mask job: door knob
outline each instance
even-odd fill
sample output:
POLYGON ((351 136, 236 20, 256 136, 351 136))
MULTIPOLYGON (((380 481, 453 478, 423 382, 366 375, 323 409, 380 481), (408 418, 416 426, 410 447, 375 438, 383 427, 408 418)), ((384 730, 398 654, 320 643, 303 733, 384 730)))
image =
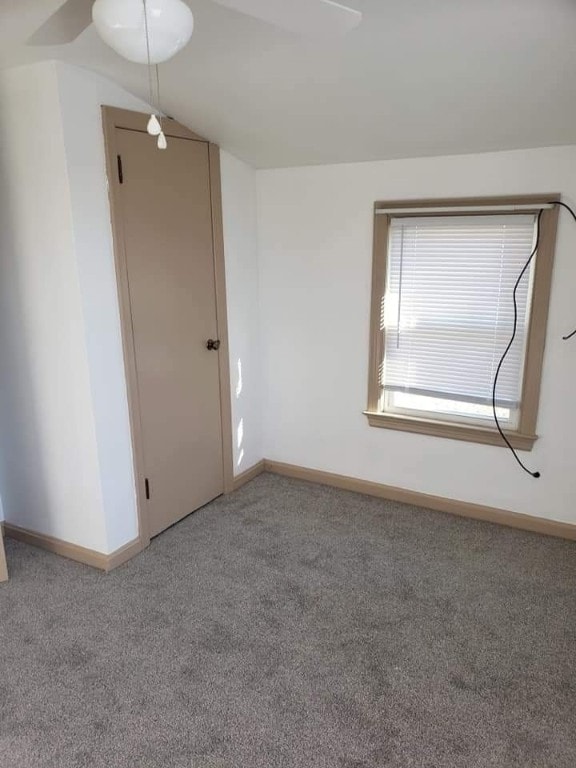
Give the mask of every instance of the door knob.
POLYGON ((209 339, 206 343, 206 348, 209 350, 213 350, 215 351, 219 349, 220 345, 220 340, 209 339))

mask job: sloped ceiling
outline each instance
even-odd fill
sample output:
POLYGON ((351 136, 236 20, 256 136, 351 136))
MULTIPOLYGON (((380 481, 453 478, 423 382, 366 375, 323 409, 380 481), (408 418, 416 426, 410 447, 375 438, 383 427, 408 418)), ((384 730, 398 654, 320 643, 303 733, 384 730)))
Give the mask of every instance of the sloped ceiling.
MULTIPOLYGON (((576 0, 357 0, 349 2, 364 11, 364 23, 341 42, 320 45, 306 42, 256 20, 222 8, 208 0, 188 0, 197 22, 190 46, 160 69, 163 110, 258 168, 411 157, 576 143, 576 0)), ((144 68, 124 61, 104 45, 91 27, 71 45, 45 49, 25 47, 25 39, 61 4, 58 0, 2 0, 0 7, 0 66, 10 66, 44 58, 61 59, 102 73, 146 99, 147 75, 144 68)))

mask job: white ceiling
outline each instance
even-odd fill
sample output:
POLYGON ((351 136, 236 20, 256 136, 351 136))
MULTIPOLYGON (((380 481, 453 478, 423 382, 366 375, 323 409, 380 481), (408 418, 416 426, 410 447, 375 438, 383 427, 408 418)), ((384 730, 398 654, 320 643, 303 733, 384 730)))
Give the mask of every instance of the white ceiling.
MULTIPOLYGON (((160 68, 164 111, 258 168, 409 157, 576 143, 576 0, 350 0, 349 4, 364 10, 364 23, 341 42, 318 45, 302 41, 269 25, 222 8, 208 0, 188 0, 197 23, 191 43, 180 55, 160 68)), ((46 58, 57 58, 92 69, 108 76, 139 96, 146 97, 147 77, 145 69, 122 60, 100 41, 91 27, 69 46, 43 49, 24 47, 27 38, 63 0, 0 0, 0 67, 46 58)))

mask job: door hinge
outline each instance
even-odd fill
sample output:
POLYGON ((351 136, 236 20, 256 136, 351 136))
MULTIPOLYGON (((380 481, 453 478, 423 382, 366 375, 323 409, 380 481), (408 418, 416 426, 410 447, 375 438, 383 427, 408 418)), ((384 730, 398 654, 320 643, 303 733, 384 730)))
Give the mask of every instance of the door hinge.
POLYGON ((150 494, 149 479, 147 478, 145 478, 145 491, 146 499, 149 500, 150 498, 150 494))
POLYGON ((118 179, 120 184, 123 184, 123 171, 122 160, 121 155, 117 154, 117 159, 118 179))

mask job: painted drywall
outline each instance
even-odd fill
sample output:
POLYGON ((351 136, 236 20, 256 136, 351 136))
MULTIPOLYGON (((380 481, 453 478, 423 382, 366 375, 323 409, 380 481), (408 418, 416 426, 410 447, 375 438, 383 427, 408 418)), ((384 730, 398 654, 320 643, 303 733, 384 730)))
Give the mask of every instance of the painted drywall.
POLYGON ((234 474, 240 474, 259 462, 263 458, 261 438, 261 387, 262 373, 261 364, 258 265, 256 214, 256 173, 251 167, 226 152, 221 152, 221 166, 225 260, 230 357, 234 474))
POLYGON ((46 63, 0 73, 0 294, 0 488, 6 521, 83 546, 106 552, 106 537, 91 396, 83 314, 75 250, 73 226, 55 64, 46 63))
POLYGON ((3 245, 2 349, 6 363, 2 368, 1 488, 5 515, 8 522, 107 554, 138 537, 134 479, 111 230, 100 106, 106 104, 132 109, 147 109, 147 105, 93 72, 54 62, 45 63, 3 72, 2 81, 3 245))
POLYGON ((148 106, 112 82, 86 70, 59 63, 56 65, 67 174, 69 183, 74 244, 84 324, 84 333, 90 380, 91 401, 96 434, 102 499, 107 539, 105 551, 112 552, 138 536, 138 529, 134 475, 117 290, 107 187, 101 105, 106 105, 147 112, 148 106))
POLYGON ((522 473, 505 449, 369 427, 362 412, 366 405, 372 244, 372 209, 375 200, 561 192, 570 203, 576 204, 576 146, 490 154, 262 171, 257 173, 261 317, 264 375, 264 453, 267 458, 427 493, 484 504, 546 518, 576 523, 576 463, 574 445, 576 418, 573 389, 576 378, 576 341, 564 343, 560 337, 576 327, 576 225, 567 215, 561 214, 544 367, 537 444, 525 457, 529 465, 543 474, 538 481, 522 473))

